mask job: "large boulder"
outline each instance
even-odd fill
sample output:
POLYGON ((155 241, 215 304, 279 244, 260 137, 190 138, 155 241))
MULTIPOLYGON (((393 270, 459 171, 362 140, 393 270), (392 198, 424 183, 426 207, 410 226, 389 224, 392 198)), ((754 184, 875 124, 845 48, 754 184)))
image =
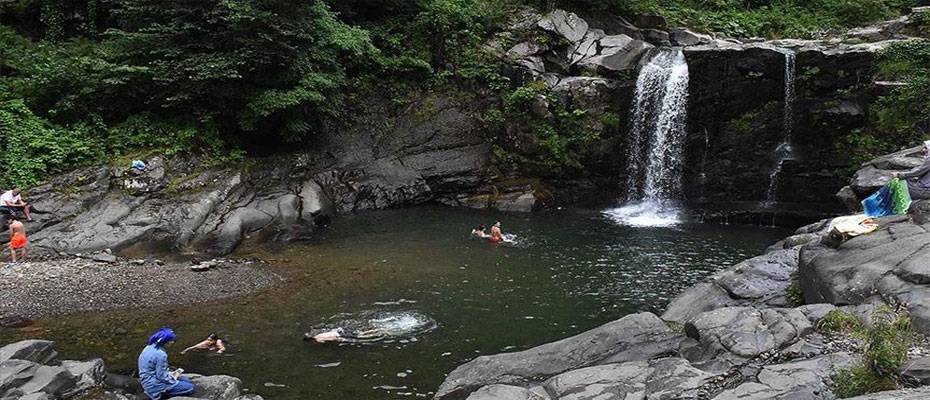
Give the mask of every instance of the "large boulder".
POLYGON ((195 386, 195 390, 192 396, 197 398, 201 398, 213 400, 235 400, 241 395, 242 383, 240 379, 234 377, 223 375, 206 376, 190 375, 191 380, 195 386))
POLYGON ((930 269, 925 261, 930 255, 930 233, 925 225, 917 225, 909 221, 903 221, 890 224, 871 234, 855 237, 834 248, 821 244, 814 244, 803 247, 800 254, 799 280, 807 303, 828 303, 842 305, 869 304, 884 298, 907 305, 916 329, 924 333, 930 333, 930 283, 930 269))
POLYGON ((68 371, 75 379, 74 385, 68 392, 72 394, 76 394, 92 388, 101 386, 104 382, 106 378, 105 362, 101 359, 93 359, 88 361, 69 361, 71 360, 62 361, 61 367, 68 371))
POLYGON ((899 372, 900 378, 904 381, 914 385, 921 386, 930 385, 930 357, 923 357, 921 358, 908 360, 901 368, 899 372))
POLYGON ((674 352, 684 336, 670 330, 662 320, 650 313, 641 313, 628 316, 575 336, 519 352, 479 357, 457 368, 449 374, 437 392, 435 399, 461 399, 480 387, 492 384, 522 384, 539 381, 567 371, 594 365, 649 359, 674 352))
POLYGON ((575 14, 560 9, 553 11, 544 17, 538 22, 538 26, 543 29, 558 34, 569 42, 577 42, 584 38, 588 30, 588 23, 584 20, 575 14))
POLYGON ((701 313, 722 307, 737 306, 762 305, 781 307, 788 305, 786 290, 790 286, 792 274, 797 271, 799 248, 790 248, 773 251, 739 263, 714 275, 706 281, 688 288, 671 302, 661 317, 665 320, 680 323, 686 323, 701 313))
POLYGON ((68 370, 60 366, 50 366, 38 364, 30 361, 12 359, 0 363, 0 399, 18 399, 24 396, 43 393, 57 398, 65 395, 74 393, 76 379, 68 370))
POLYGON ((49 364, 54 362, 57 357, 57 353, 54 349, 54 342, 43 340, 26 340, 6 345, 0 349, 0 363, 11 359, 31 361, 40 364, 49 364))

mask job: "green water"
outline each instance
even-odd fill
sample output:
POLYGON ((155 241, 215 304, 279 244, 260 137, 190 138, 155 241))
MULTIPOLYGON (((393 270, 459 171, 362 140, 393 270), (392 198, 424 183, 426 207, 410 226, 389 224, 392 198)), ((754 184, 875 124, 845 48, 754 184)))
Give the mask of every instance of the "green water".
POLYGON ((103 357, 112 370, 130 370, 149 332, 162 325, 173 326, 181 337, 169 360, 187 370, 207 374, 228 374, 242 378, 245 386, 269 399, 385 399, 430 397, 449 371, 478 355, 523 349, 572 335, 635 311, 659 311, 683 288, 724 267, 757 254, 786 233, 781 230, 753 227, 692 224, 669 228, 632 228, 616 225, 596 211, 561 211, 532 215, 503 214, 435 207, 419 207, 338 218, 311 242, 271 250, 252 244, 238 255, 274 259, 270 268, 289 279, 286 283, 252 296, 203 305, 122 311, 48 319, 26 329, 0 331, 1 342, 30 337, 56 340, 59 352, 68 358, 103 357), (437 327, 428 333, 367 345, 312 345, 300 340, 304 331, 361 313, 390 313, 414 311, 435 319, 437 327), (225 355, 177 355, 181 348, 197 341, 216 330, 232 342, 232 353, 225 355), (472 225, 502 220, 505 232, 516 234, 517 244, 496 246, 467 237, 472 225))

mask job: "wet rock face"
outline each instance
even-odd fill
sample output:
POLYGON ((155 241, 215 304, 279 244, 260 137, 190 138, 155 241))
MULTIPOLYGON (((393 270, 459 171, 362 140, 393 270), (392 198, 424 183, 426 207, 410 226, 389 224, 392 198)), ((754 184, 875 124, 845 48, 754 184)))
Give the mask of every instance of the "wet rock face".
POLYGON ((687 198, 698 208, 719 209, 765 208, 758 204, 767 199, 772 173, 778 162, 776 149, 785 139, 785 49, 796 52, 795 94, 791 141, 794 156, 783 163, 775 193, 776 211, 787 212, 810 211, 814 216, 831 214, 843 206, 831 196, 845 184, 837 171, 850 165, 848 155, 839 153, 834 144, 852 131, 868 124, 864 111, 873 99, 867 94, 871 86, 874 50, 884 45, 845 46, 793 41, 738 45, 726 42, 717 42, 685 48, 691 75, 688 117, 689 139, 687 158, 694 167, 688 169, 684 179, 687 198))

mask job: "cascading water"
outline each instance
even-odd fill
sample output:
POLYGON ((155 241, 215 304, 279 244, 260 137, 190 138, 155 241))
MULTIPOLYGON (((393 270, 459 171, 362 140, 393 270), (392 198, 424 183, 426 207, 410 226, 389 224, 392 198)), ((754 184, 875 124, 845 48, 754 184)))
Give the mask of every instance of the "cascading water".
POLYGON ((785 56, 784 89, 783 132, 783 140, 778 146, 775 151, 775 164, 770 175, 770 181, 765 202, 766 206, 771 206, 775 204, 780 175, 785 161, 793 159, 791 140, 792 132, 794 124, 793 113, 795 93, 796 59, 795 51, 788 49, 784 49, 780 50, 785 56))
POLYGON ((669 226, 680 222, 679 200, 681 192, 681 175, 683 160, 689 76, 688 66, 681 48, 657 50, 642 67, 637 80, 632 126, 629 137, 627 196, 623 206, 605 211, 605 214, 619 223, 634 226, 669 226))

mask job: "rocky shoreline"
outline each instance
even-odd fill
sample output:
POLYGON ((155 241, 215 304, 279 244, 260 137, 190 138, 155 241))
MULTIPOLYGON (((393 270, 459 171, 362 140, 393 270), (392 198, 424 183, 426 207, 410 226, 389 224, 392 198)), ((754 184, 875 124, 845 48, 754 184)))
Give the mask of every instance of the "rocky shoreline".
MULTIPOLYGON (((72 398, 80 400, 143 400, 147 398, 143 393, 137 379, 107 372, 103 360, 97 359, 82 361, 59 360, 53 342, 42 340, 28 340, 10 344, 0 348, 0 400, 49 400, 63 398, 72 398)), ((195 374, 183 374, 195 383, 195 391, 190 397, 174 397, 179 400, 191 399, 208 400, 262 400, 262 396, 247 394, 238 378, 222 375, 206 376, 195 374)))
POLYGON ((195 263, 165 262, 153 259, 127 260, 103 252, 86 257, 73 257, 14 263, 0 263, 0 326, 15 326, 25 324, 31 319, 74 313, 111 310, 129 307, 146 307, 193 304, 252 293, 280 282, 282 278, 262 266, 260 261, 223 259, 217 259, 195 263))

